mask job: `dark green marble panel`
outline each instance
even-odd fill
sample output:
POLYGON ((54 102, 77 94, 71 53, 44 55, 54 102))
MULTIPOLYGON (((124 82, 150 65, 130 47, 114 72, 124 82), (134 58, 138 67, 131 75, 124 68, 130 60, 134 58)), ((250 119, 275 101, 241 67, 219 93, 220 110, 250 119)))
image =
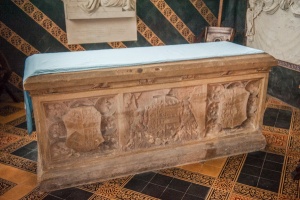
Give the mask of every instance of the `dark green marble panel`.
POLYGON ((63 30, 66 31, 65 18, 63 1, 61 0, 30 0, 30 2, 36 6, 39 9, 53 21, 63 30))
POLYGON ((146 0, 148 1, 138 1, 137 8, 137 14, 160 39, 166 44, 181 44, 188 43, 185 39, 163 15, 154 5, 154 4, 149 1, 151 0, 146 0))
POLYGON ((218 18, 219 4, 219 0, 203 0, 203 1, 206 5, 211 11, 215 16, 217 18, 218 18))
POLYGON ((231 27, 235 28, 236 33, 235 35, 234 42, 240 44, 245 44, 245 26, 246 16, 247 4, 247 0, 224 0, 224 4, 222 18, 222 26, 227 27, 231 27))
POLYGON ((151 45, 142 35, 138 33, 137 36, 137 41, 133 41, 123 42, 126 46, 130 48, 131 47, 140 47, 151 46, 151 45))
POLYGON ((105 49, 109 49, 113 48, 106 43, 95 43, 93 44, 81 44, 81 46, 87 50, 94 50, 105 49))
POLYGON ((20 76, 23 77, 24 72, 23 72, 25 60, 28 57, 25 55, 9 43, 1 37, 0 38, 0 51, 2 51, 6 58, 8 62, 11 69, 20 76))
MULTIPOLYGON (((63 30, 66 32, 65 16, 64 12, 64 8, 63 1, 61 0, 47 0, 43 1, 37 0, 31 0, 31 4, 32 3, 39 9, 48 17, 58 26, 63 30)), ((83 47, 87 50, 106 49, 112 48, 106 43, 98 43, 96 44, 82 44, 83 47)), ((56 50, 55 46, 51 45, 51 46, 47 52, 55 52, 56 50)), ((58 49, 57 48, 57 52, 59 52, 62 50, 58 49)))
MULTIPOLYGON (((203 30, 205 26, 209 26, 208 22, 207 22, 199 12, 192 4, 190 1, 179 1, 169 0, 165 0, 167 3, 175 12, 179 17, 195 35, 199 35, 202 30, 203 30)), ((210 7, 217 8, 219 3, 217 2, 219 1, 210 1, 209 3, 210 7)), ((213 13, 217 18, 217 12, 213 12, 213 13)), ((216 11, 216 8, 212 10, 216 11)))
POLYGON ((270 73, 268 88, 268 94, 277 98, 287 103, 296 107, 300 108, 300 88, 299 90, 300 82, 300 72, 299 72, 282 67, 276 66, 278 67, 273 67, 270 73))
POLYGON ((43 28, 25 13, 17 6, 9 0, 2 0, 6 3, 0 5, 0 21, 1 21, 12 30, 40 52, 47 52, 47 49, 49 49, 49 45, 53 45, 57 46, 59 51, 67 51, 67 49, 59 42, 54 38, 43 28))

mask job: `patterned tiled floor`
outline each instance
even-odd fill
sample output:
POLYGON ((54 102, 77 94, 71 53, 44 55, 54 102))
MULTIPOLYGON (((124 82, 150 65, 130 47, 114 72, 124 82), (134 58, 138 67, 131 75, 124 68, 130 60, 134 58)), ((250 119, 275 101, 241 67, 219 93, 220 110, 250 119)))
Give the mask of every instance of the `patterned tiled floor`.
POLYGON ((300 158, 300 110, 288 106, 272 98, 268 98, 264 118, 263 133, 267 140, 267 145, 264 151, 255 152, 188 165, 140 174, 112 180, 47 193, 38 190, 36 177, 37 143, 35 134, 28 136, 26 132, 26 122, 23 104, 5 103, 0 103, 0 200, 24 199, 69 200, 77 199, 82 200, 134 199, 197 200, 250 200, 257 199, 280 200, 300 200, 299 181, 293 181, 291 175, 300 158))

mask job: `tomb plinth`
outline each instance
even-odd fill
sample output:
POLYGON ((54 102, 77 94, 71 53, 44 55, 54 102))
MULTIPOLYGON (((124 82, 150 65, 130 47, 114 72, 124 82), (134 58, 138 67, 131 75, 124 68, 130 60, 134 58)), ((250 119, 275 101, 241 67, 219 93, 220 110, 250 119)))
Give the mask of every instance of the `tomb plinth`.
POLYGON ((140 55, 130 55, 137 49, 108 50, 74 53, 62 53, 37 55, 26 62, 26 69, 32 67, 33 70, 24 82, 24 87, 32 99, 38 140, 38 179, 41 189, 48 191, 154 170, 203 161, 210 159, 255 151, 263 149, 267 143, 261 132, 269 69, 277 63, 274 58, 263 52, 234 44, 221 42, 217 44, 200 44, 137 48, 140 55), (54 71, 35 73, 47 62, 56 69, 54 71), (110 59, 106 52, 113 53, 112 66, 105 63, 102 68, 100 62, 106 62, 101 56, 110 59), (83 70, 74 65, 75 70, 59 70, 73 63, 80 65, 82 60, 83 70), (167 53, 166 60, 155 60, 162 55, 161 51, 167 53), (86 64, 82 59, 86 59, 95 64, 96 68, 86 64), (140 59, 148 63, 134 62, 130 58, 140 59), (233 53, 228 54, 222 48, 227 49, 233 53), (154 61, 146 61, 150 57, 154 57, 154 61), (73 56, 74 61, 67 58, 73 56), (150 55, 154 49, 155 55, 150 55), (203 51, 208 55, 202 56, 203 51), (184 49, 178 53, 177 49, 184 49))

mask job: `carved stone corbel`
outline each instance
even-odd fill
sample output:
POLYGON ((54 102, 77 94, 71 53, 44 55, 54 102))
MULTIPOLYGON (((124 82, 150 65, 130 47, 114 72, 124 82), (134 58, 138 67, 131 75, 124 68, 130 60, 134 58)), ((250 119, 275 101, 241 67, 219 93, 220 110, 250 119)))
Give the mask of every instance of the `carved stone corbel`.
POLYGON ((135 10, 136 0, 88 0, 84 2, 79 2, 78 5, 84 12, 88 13, 92 13, 96 12, 99 8, 100 6, 105 7, 122 7, 122 10, 126 11, 130 11, 135 10))
POLYGON ((246 17, 247 29, 246 36, 247 36, 249 41, 253 41, 253 37, 255 33, 254 24, 254 19, 262 12, 264 3, 263 5, 263 3, 262 0, 249 0, 249 8, 247 10, 246 17))
POLYGON ((300 0, 294 0, 293 3, 292 2, 290 9, 291 7, 291 11, 295 17, 300 17, 300 0))
POLYGON ((271 15, 275 13, 278 9, 280 4, 279 0, 264 0, 264 4, 263 11, 266 12, 266 13, 271 15))
POLYGON ((293 2, 292 0, 281 0, 280 4, 280 8, 283 10, 288 10, 289 8, 293 2))

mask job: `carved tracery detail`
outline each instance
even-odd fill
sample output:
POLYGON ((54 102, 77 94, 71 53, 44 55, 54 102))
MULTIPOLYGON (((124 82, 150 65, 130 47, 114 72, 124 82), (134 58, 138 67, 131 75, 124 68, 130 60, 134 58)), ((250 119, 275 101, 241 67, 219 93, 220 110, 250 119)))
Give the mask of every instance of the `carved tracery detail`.
POLYGON ((255 19, 259 16, 261 12, 263 12, 269 15, 273 15, 279 9, 286 11, 290 10, 290 12, 292 12, 295 17, 300 17, 300 0, 249 0, 249 4, 246 15, 247 15, 246 19, 247 25, 247 30, 246 37, 247 35, 249 41, 253 41, 255 33, 254 26, 255 28, 254 23, 255 19))

